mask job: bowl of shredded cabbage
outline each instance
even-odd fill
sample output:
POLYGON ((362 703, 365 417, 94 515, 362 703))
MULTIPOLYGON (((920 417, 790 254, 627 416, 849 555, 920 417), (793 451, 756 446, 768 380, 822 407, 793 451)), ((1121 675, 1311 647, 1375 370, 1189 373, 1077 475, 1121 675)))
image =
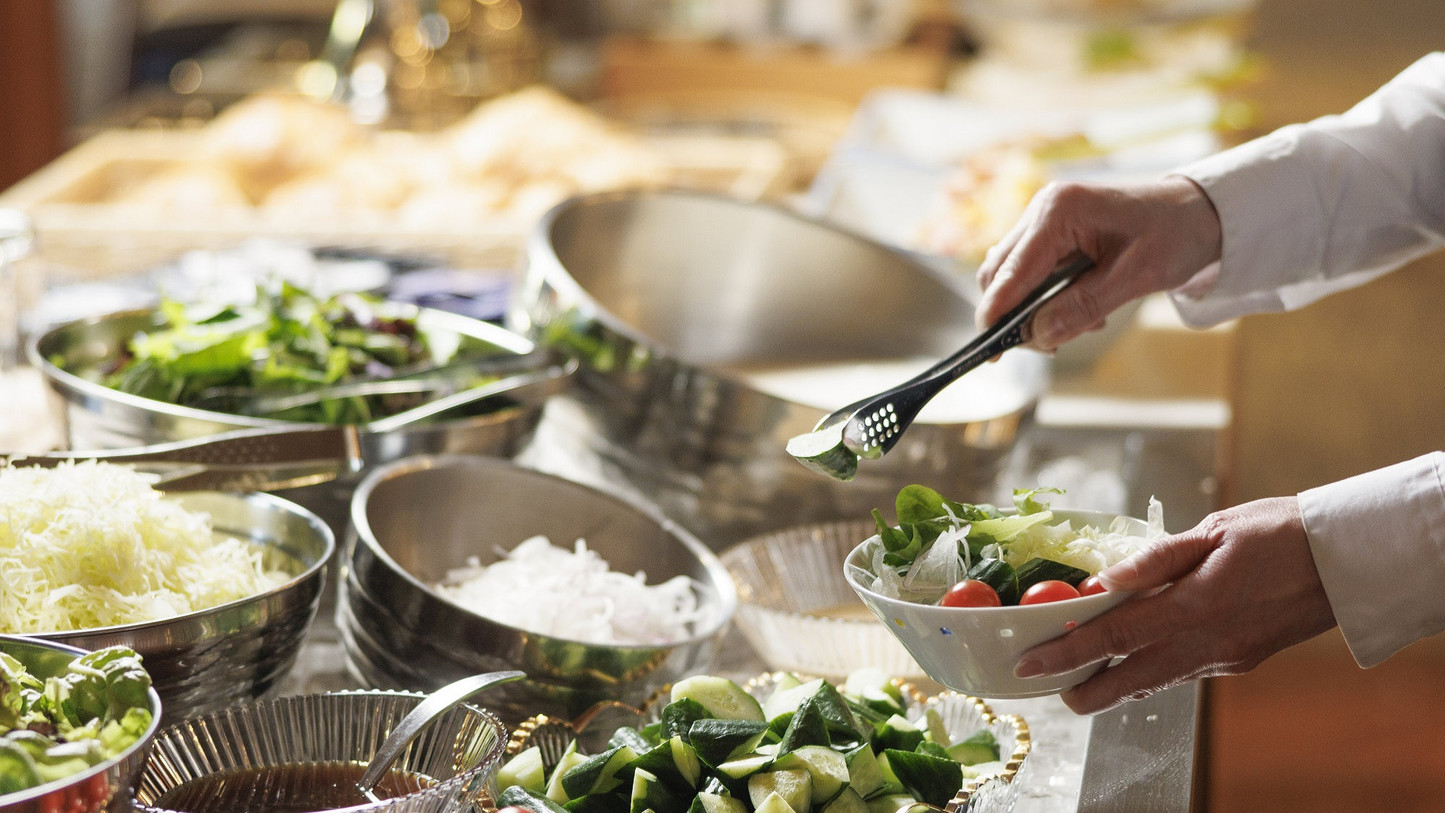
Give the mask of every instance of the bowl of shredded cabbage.
POLYGON ((345 549, 336 620, 351 672, 369 685, 428 692, 465 675, 504 668, 524 670, 528 679, 496 688, 488 696, 489 706, 510 713, 575 716, 603 699, 640 703, 657 689, 681 677, 707 670, 737 605, 735 584, 715 554, 687 531, 648 506, 498 458, 458 455, 412 457, 381 467, 363 480, 352 501, 352 529, 345 549))
POLYGON ((0 466, 0 581, 0 634, 18 634, 91 650, 117 645, 131 648, 142 657, 170 721, 261 694, 289 671, 318 608, 327 563, 334 549, 334 537, 324 521, 297 505, 267 494, 196 492, 167 495, 156 490, 147 476, 127 466, 85 460, 52 468, 0 466))
POLYGON ((1016 490, 1012 509, 955 502, 926 487, 914 485, 901 490, 896 501, 897 522, 891 525, 878 510, 873 513, 878 532, 854 547, 844 562, 844 577, 869 609, 904 646, 930 678, 951 689, 998 700, 1050 695, 1077 685, 1105 666, 1101 663, 1056 676, 1017 678, 1012 672, 1020 656, 1030 648, 1061 635, 1129 599, 1132 594, 1104 591, 1089 584, 1092 577, 1164 534, 1161 504, 1151 499, 1148 521, 1095 511, 1055 509, 1048 503, 1052 489, 1016 490))

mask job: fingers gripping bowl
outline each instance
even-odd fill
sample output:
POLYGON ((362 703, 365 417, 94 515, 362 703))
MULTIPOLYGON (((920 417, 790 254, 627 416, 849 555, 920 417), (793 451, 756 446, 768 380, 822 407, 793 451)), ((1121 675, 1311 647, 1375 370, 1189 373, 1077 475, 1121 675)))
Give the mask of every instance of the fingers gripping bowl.
MULTIPOLYGON (((1106 592, 1058 601, 1018 606, 955 607, 919 603, 889 596, 873 589, 873 558, 877 537, 860 542, 850 553, 844 563, 845 578, 864 603, 910 653, 929 677, 950 689, 989 698, 1008 699, 1035 697, 1057 693, 1079 684, 1106 666, 1103 662, 1058 675, 1019 679, 1013 675, 1014 666, 1026 650, 1059 636, 1131 598, 1131 593, 1106 592)), ((1066 520, 1074 526, 1108 527, 1118 519, 1117 515, 1095 511, 1054 509, 1054 520, 1066 520)), ((1124 532, 1142 537, 1149 533, 1149 523, 1133 518, 1122 518, 1124 532)))

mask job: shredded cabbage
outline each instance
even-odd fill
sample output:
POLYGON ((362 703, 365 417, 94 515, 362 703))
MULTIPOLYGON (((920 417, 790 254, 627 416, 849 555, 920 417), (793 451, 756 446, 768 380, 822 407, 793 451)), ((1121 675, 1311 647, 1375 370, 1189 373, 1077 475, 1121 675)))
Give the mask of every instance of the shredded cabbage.
POLYGON ((691 637, 690 626, 703 618, 705 609, 698 600, 695 580, 679 575, 656 585, 647 585, 645 572, 628 575, 610 570, 608 563, 579 538, 571 551, 551 544, 545 535, 528 538, 491 565, 483 566, 472 556, 465 567, 451 569, 436 589, 443 595, 473 612, 530 632, 597 644, 652 645, 676 643, 691 637))
POLYGON ((86 460, 53 468, 0 466, 0 632, 20 634, 76 630, 159 620, 221 604, 267 590, 289 578, 289 574, 264 567, 260 551, 245 542, 213 531, 208 514, 188 511, 153 488, 150 479, 126 467, 86 460))

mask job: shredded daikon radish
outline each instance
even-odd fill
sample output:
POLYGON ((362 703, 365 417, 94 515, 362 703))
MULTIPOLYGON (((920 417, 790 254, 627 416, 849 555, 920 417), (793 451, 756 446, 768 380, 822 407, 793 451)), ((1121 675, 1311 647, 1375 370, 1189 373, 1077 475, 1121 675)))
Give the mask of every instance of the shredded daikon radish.
POLYGON ((470 557, 466 567, 452 569, 437 587, 440 593, 473 612, 529 632, 597 644, 652 645, 675 643, 691 637, 690 625, 703 616, 694 580, 680 575, 656 585, 647 586, 645 573, 630 575, 611 571, 608 564, 580 538, 571 551, 551 544, 544 535, 527 539, 489 566, 481 566, 476 557, 470 557))
POLYGON ((240 540, 214 532, 207 514, 189 511, 156 491, 144 476, 127 467, 89 461, 49 468, 0 466, 0 633, 29 633, 67 631, 158 620, 221 604, 267 590, 289 578, 289 574, 264 568, 260 551, 240 540))

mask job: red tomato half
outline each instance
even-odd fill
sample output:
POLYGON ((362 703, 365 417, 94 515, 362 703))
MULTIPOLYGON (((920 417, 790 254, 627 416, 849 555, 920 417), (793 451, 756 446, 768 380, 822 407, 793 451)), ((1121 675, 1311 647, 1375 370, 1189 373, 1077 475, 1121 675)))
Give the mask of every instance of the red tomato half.
POLYGON ((1024 592, 1019 601, 1019 605, 1026 605, 1046 603, 1080 597, 1080 591, 1064 581, 1049 580, 1037 583, 1024 592))
POLYGON ((1078 591, 1080 596, 1087 596, 1107 592, 1097 576, 1089 576, 1078 585, 1078 591))
POLYGON ((1001 606, 1001 600, 997 592, 985 582, 974 579, 965 579, 952 587, 939 602, 940 606, 953 607, 996 607, 1001 606))

